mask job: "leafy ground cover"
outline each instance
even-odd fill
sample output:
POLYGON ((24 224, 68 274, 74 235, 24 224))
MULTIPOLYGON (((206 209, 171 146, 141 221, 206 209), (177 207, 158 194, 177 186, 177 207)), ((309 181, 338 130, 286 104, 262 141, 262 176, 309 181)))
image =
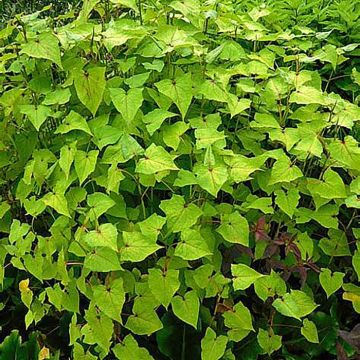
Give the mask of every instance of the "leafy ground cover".
POLYGON ((0 30, 0 314, 1 335, 0 359, 162 359, 243 360, 268 359, 355 359, 360 351, 360 250, 359 203, 360 187, 360 108, 360 3, 353 1, 296 0, 290 1, 242 1, 88 0, 66 12, 54 13, 48 6, 32 14, 12 17, 0 30))
POLYGON ((2 23, 11 19, 18 15, 23 14, 29 14, 41 10, 45 7, 48 7, 46 13, 47 17, 49 15, 56 16, 64 13, 71 9, 76 8, 81 5, 81 1, 75 0, 59 0, 55 2, 48 0, 2 0, 0 3, 0 22, 2 23))

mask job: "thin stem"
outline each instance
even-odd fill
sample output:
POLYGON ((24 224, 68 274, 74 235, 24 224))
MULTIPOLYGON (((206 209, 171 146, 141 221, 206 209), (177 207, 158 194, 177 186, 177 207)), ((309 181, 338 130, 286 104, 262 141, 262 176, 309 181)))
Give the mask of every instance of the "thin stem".
POLYGON ((139 15, 140 17, 140 24, 143 25, 142 9, 142 1, 140 0, 138 0, 139 15))
POLYGON ((181 358, 182 360, 186 360, 186 351, 185 353, 186 347, 186 328, 184 324, 183 328, 182 341, 182 349, 181 358))
POLYGON ((82 262, 72 261, 67 261, 66 264, 66 266, 83 266, 83 263, 82 262))
POLYGON ((298 329, 302 327, 300 326, 295 325, 281 324, 273 324, 273 327, 285 327, 294 328, 298 329))
POLYGON ((328 80, 325 87, 324 92, 326 92, 328 88, 329 84, 332 79, 332 77, 334 70, 331 71, 331 72, 328 80))
POLYGON ((207 34, 208 28, 209 19, 208 16, 205 20, 204 25, 203 33, 206 34, 207 34))
POLYGON ((138 187, 138 191, 141 196, 141 203, 143 215, 143 218, 146 219, 146 209, 143 197, 144 197, 145 193, 143 194, 142 192, 140 183, 139 182, 137 183, 138 187))

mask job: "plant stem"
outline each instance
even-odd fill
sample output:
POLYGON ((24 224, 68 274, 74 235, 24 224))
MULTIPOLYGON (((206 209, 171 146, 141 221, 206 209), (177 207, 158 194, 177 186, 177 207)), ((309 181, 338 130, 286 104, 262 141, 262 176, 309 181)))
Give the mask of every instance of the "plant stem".
POLYGON ((140 17, 140 24, 143 25, 142 9, 142 1, 140 0, 138 0, 139 15, 140 17))

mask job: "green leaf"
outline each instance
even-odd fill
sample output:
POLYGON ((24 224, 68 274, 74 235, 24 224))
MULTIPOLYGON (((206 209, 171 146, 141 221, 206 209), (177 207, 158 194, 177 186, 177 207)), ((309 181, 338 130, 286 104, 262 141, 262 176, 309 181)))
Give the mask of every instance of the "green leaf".
MULTIPOLYGON (((36 201, 34 196, 29 199, 25 199, 24 204, 25 209, 27 213, 34 217, 35 217, 42 213, 46 208, 46 207, 45 203, 41 200, 36 201)), ((7 209, 10 209, 10 205, 9 208, 7 209)), ((0 218, 2 217, 1 215, 0 218)))
POLYGON ((272 204, 272 198, 268 197, 254 198, 252 194, 246 199, 248 200, 249 198, 250 202, 246 207, 248 209, 256 209, 260 210, 265 214, 272 214, 274 211, 272 204))
POLYGON ((322 268, 319 276, 319 280, 322 287, 325 291, 328 297, 334 293, 339 289, 342 287, 345 274, 340 272, 331 272, 331 270, 327 268, 322 268))
POLYGON ((199 128, 195 130, 196 144, 196 148, 199 149, 203 149, 209 147, 210 145, 214 145, 216 147, 220 148, 224 148, 226 145, 225 135, 223 131, 219 131, 214 128, 199 128))
POLYGON ((230 340, 238 342, 247 336, 249 332, 254 330, 252 324, 252 320, 250 312, 247 307, 246 307, 241 303, 243 302, 239 302, 234 306, 232 311, 228 311, 223 314, 225 321, 225 326, 229 327, 228 335, 230 340))
POLYGON ((239 99, 236 95, 229 93, 228 96, 228 101, 227 103, 230 111, 231 117, 233 117, 238 114, 242 113, 246 109, 250 108, 251 104, 251 100, 243 98, 239 99))
POLYGON ((354 253, 352 257, 352 264, 355 271, 357 275, 358 279, 360 279, 360 252, 358 248, 354 253))
POLYGON ((158 72, 161 72, 164 67, 164 62, 162 60, 154 59, 152 62, 152 63, 147 62, 143 63, 144 68, 148 70, 154 70, 158 72))
POLYGON ((161 201, 160 208, 166 214, 168 229, 175 232, 186 230, 195 225, 202 213, 201 209, 194 204, 186 204, 184 199, 182 196, 174 194, 171 199, 161 201))
POLYGON ((229 242, 241 244, 248 247, 249 241, 249 227, 248 223, 246 219, 240 215, 237 211, 230 214, 223 215, 221 221, 221 225, 215 230, 221 234, 224 239, 229 242))
POLYGON ((37 256, 33 256, 27 253, 24 257, 24 265, 27 272, 31 274, 41 281, 43 278, 43 271, 42 266, 44 265, 44 261, 42 257, 41 257, 39 253, 37 256))
POLYGON ((282 159, 277 160, 271 170, 270 180, 269 181, 269 185, 273 185, 281 182, 285 182, 289 183, 303 176, 303 175, 300 169, 295 165, 291 164, 289 159, 285 157, 280 158, 282 159))
POLYGON ((216 360, 220 359, 224 355, 228 339, 225 335, 221 335, 217 337, 215 331, 208 327, 204 337, 201 341, 201 356, 202 360, 216 360))
POLYGON ((340 230, 336 229, 330 229, 328 233, 329 238, 322 238, 319 242, 319 246, 323 252, 327 255, 332 256, 350 256, 351 254, 349 247, 347 238, 346 233, 340 230))
POLYGON ((122 321, 120 316, 125 299, 125 293, 123 287, 123 279, 120 278, 112 280, 108 285, 97 285, 93 286, 93 299, 98 308, 105 314, 112 319, 117 321, 121 323, 122 321))
POLYGON ((323 62, 327 62, 331 63, 332 66, 335 71, 338 62, 341 58, 341 53, 338 52, 336 46, 329 44, 327 44, 313 53, 312 58, 313 59, 319 60, 323 62))
POLYGON ((228 178, 228 172, 226 167, 221 165, 209 166, 202 165, 198 165, 194 170, 196 178, 198 185, 215 197, 216 197, 218 193, 228 178))
POLYGON ((115 251, 118 249, 117 242, 117 237, 118 233, 116 227, 110 223, 100 225, 96 230, 94 230, 89 232, 85 235, 84 239, 87 244, 92 247, 107 247, 115 251))
POLYGON ((60 214, 70 217, 70 213, 69 213, 67 201, 64 195, 63 194, 55 193, 48 193, 41 199, 45 204, 47 206, 49 206, 55 210, 60 214))
POLYGON ((228 94, 225 90, 223 84, 219 81, 215 79, 211 79, 213 80, 205 80, 201 85, 199 91, 206 99, 221 102, 227 102, 228 100, 228 94))
POLYGON ((282 337, 273 333, 272 329, 269 329, 269 331, 260 328, 257 336, 257 340, 262 349, 269 355, 276 351, 280 349, 282 345, 282 337))
POLYGON ((160 25, 156 37, 160 41, 163 46, 163 53, 171 52, 176 49, 187 48, 198 45, 198 44, 187 32, 182 30, 175 26, 165 25, 160 25))
MULTIPOLYGON (((294 128, 276 129, 272 128, 265 131, 269 134, 270 139, 273 141, 279 142, 285 145, 286 150, 288 151, 293 148, 295 144, 299 142, 301 138, 299 134, 299 130, 298 128, 294 128)), ((306 156, 308 155, 307 153, 306 156)))
POLYGON ((91 131, 85 119, 79 114, 72 110, 71 110, 68 116, 65 117, 62 124, 59 125, 55 132, 55 134, 59 134, 57 133, 63 134, 67 133, 73 130, 80 130, 90 135, 92 135, 91 131))
POLYGON ((123 131, 119 129, 109 125, 105 125, 103 126, 94 128, 94 136, 93 140, 97 147, 101 150, 108 145, 113 144, 114 144, 120 139, 123 134, 123 131))
POLYGON ((105 151, 102 157, 102 163, 108 164, 119 163, 124 163, 136 156, 143 154, 143 149, 135 139, 128 134, 124 134, 119 140, 118 143, 113 146, 108 146, 105 151))
MULTIPOLYGON (((295 215, 298 217, 296 221, 298 224, 305 223, 313 219, 323 226, 331 229, 331 232, 338 228, 338 222, 336 216, 339 210, 338 206, 329 204, 327 204, 322 206, 314 211, 306 208, 297 208, 295 215)), ((328 250, 322 250, 326 253, 332 252, 330 249, 337 246, 341 246, 342 253, 348 253, 348 248, 346 251, 346 245, 342 236, 338 236, 340 237, 334 242, 329 241, 325 238, 321 239, 319 244, 328 250)), ((342 256, 339 252, 339 256, 342 256)))
POLYGON ((264 275, 256 280, 254 284, 254 289, 256 294, 262 301, 266 301, 270 297, 275 297, 275 295, 280 296, 280 297, 286 294, 287 289, 285 281, 283 280, 281 276, 272 270, 269 275, 264 275))
POLYGON ((109 167, 107 175, 107 180, 106 189, 108 193, 113 192, 118 193, 119 191, 119 185, 121 181, 125 179, 125 176, 117 164, 114 163, 109 167))
POLYGON ((269 114, 256 113, 254 118, 255 120, 249 124, 253 128, 273 128, 277 129, 280 128, 279 122, 275 119, 275 117, 269 114))
POLYGON ((5 337, 0 345, 0 355, 3 359, 12 360, 17 360, 18 357, 26 357, 30 352, 34 357, 38 358, 40 351, 40 347, 37 341, 35 336, 30 336, 29 341, 25 341, 21 344, 21 337, 18 330, 12 330, 9 335, 5 337))
MULTIPOLYGON (((74 347, 73 354, 74 359, 85 360, 96 360, 96 357, 89 352, 87 351, 85 352, 82 346, 78 343, 74 343, 74 347)), ((78 337, 82 336, 79 333, 78 337)))
POLYGON ((166 222, 166 219, 154 213, 149 217, 141 222, 137 223, 140 229, 141 233, 147 237, 152 238, 155 242, 163 227, 166 222))
POLYGON ((357 85, 360 85, 360 72, 358 72, 356 68, 353 68, 352 71, 352 77, 354 81, 357 85))
POLYGON ((221 124, 222 123, 220 114, 217 112, 212 114, 208 114, 205 116, 201 116, 194 118, 190 119, 189 121, 193 129, 194 128, 208 128, 217 129, 221 124))
POLYGON ((351 301, 355 311, 360 314, 360 287, 350 283, 346 283, 348 284, 343 284, 343 288, 345 292, 343 294, 343 298, 344 300, 351 301))
POLYGON ((135 302, 133 309, 134 315, 129 316, 128 320, 125 326, 127 328, 135 334, 140 335, 150 335, 155 332, 163 328, 163 326, 155 311, 152 310, 146 302, 135 302))
POLYGON ((312 238, 306 233, 300 233, 295 240, 295 243, 298 247, 301 253, 301 257, 304 261, 313 257, 314 249, 314 242, 312 238))
MULTIPOLYGON (((123 45, 129 40, 143 37, 146 33, 146 29, 144 27, 140 27, 135 21, 128 18, 122 18, 109 22, 107 30, 102 32, 103 42, 110 53, 114 47, 123 45)), ((137 8, 135 0, 111 0, 112 3, 124 5, 133 9, 137 12, 137 8)), ((123 72, 125 72, 131 68, 132 61, 127 59, 128 60, 123 62, 129 62, 129 64, 124 65, 120 67, 123 72)), ((136 59, 134 56, 133 60, 136 61, 136 59)))
POLYGON ((299 142, 297 143, 296 148, 297 151, 305 152, 307 155, 311 154, 320 158, 321 158, 322 153, 323 151, 323 147, 318 135, 316 132, 309 129, 303 128, 299 128, 299 135, 301 138, 299 142))
POLYGON ((74 161, 76 152, 76 143, 73 143, 68 145, 64 145, 60 150, 59 166, 63 171, 67 180, 69 178, 70 170, 71 166, 74 161))
POLYGON ((329 168, 323 175, 323 181, 315 179, 310 179, 312 178, 307 179, 307 187, 313 196, 316 195, 322 198, 326 199, 345 198, 347 197, 347 193, 342 179, 338 173, 334 171, 329 168))
POLYGON ((292 93, 290 97, 290 102, 294 102, 298 104, 315 104, 326 105, 327 101, 325 96, 321 91, 309 86, 303 86, 296 90, 298 91, 292 93))
POLYGON ((236 61, 241 59, 242 58, 246 57, 246 54, 244 50, 239 43, 236 42, 232 40, 227 40, 223 42, 222 42, 220 46, 216 48, 207 54, 206 60, 210 63, 212 62, 210 59, 214 60, 215 58, 219 58, 223 60, 227 60, 236 61))
POLYGON ((309 342, 314 343, 319 343, 318 334, 317 329, 315 323, 307 319, 304 319, 303 321, 303 325, 301 328, 301 333, 309 342))
POLYGON ((278 190, 275 192, 276 196, 276 205, 278 205, 281 210, 285 213, 291 218, 292 218, 294 214, 298 204, 300 198, 299 191, 294 188, 292 188, 288 190, 287 194, 282 190, 278 190))
POLYGON ((100 248, 95 248, 91 253, 86 255, 84 262, 84 267, 90 270, 97 272, 107 272, 120 270, 122 269, 120 263, 119 258, 116 252, 107 247, 102 247, 100 248))
POLYGON ((328 146, 328 149, 333 160, 342 167, 353 169, 359 171, 360 169, 360 153, 358 143, 355 139, 350 136, 345 136, 344 140, 338 140, 334 139, 328 146))
POLYGON ((120 251, 121 257, 121 261, 126 261, 137 262, 141 261, 161 248, 161 247, 156 244, 151 238, 147 237, 141 233, 136 231, 132 232, 125 232, 124 230, 123 235, 124 246, 121 247, 120 251))
POLYGON ((77 21, 80 24, 85 23, 92 11, 99 2, 99 0, 85 0, 82 5, 81 10, 78 16, 77 21))
POLYGON ((13 244, 20 239, 21 239, 29 232, 30 228, 29 224, 24 223, 20 223, 20 221, 16 219, 15 218, 12 222, 10 229, 9 238, 10 245, 11 244, 13 244))
POLYGON ((26 115, 37 131, 39 131, 41 126, 50 115, 51 117, 52 113, 51 108, 48 107, 43 105, 21 105, 20 108, 21 113, 26 115))
POLYGON ((168 125, 163 127, 163 138, 164 142, 167 146, 172 148, 173 150, 177 150, 181 141, 181 137, 188 129, 189 125, 181 121, 179 121, 171 125, 168 125))
POLYGON ((291 290, 291 292, 284 295, 283 297, 275 299, 273 303, 274 308, 284 316, 292 317, 300 320, 303 317, 309 314, 315 310, 317 306, 311 298, 307 294, 302 291, 298 290, 291 290))
POLYGON ((231 267, 231 272, 234 278, 233 280, 233 284, 234 290, 244 290, 251 286, 255 281, 263 276, 263 275, 259 273, 255 270, 251 268, 244 264, 232 264, 231 267))
POLYGON ((150 135, 152 136, 156 130, 158 130, 166 119, 176 116, 178 115, 176 114, 168 111, 161 108, 160 109, 156 109, 144 115, 142 121, 146 124, 146 128, 150 135))
POLYGON ((143 86, 147 81, 151 72, 146 72, 138 74, 132 76, 129 78, 125 79, 125 84, 129 86, 131 88, 139 88, 143 86))
POLYGON ((186 170, 180 169, 178 173, 177 178, 174 182, 175 187, 176 186, 183 187, 189 185, 193 185, 197 184, 196 178, 194 174, 191 172, 186 170))
POLYGON ((103 96, 106 84, 105 75, 106 70, 105 67, 94 67, 85 71, 75 72, 74 75, 74 83, 77 94, 79 99, 84 106, 91 112, 94 117, 103 99, 103 96))
POLYGON ((2 219, 7 212, 11 209, 11 207, 7 202, 3 201, 4 202, 0 202, 0 219, 2 219))
POLYGON ((199 315, 200 304, 198 296, 195 290, 187 291, 184 296, 176 296, 172 298, 171 303, 172 309, 174 313, 179 319, 188 324, 192 326, 196 329, 199 315))
POLYGON ((184 119, 189 108, 192 98, 192 83, 191 74, 189 73, 184 75, 175 77, 173 80, 169 79, 165 79, 155 84, 159 92, 170 98, 176 105, 180 111, 183 119, 184 119))
POLYGON ((71 95, 71 91, 67 88, 56 88, 55 90, 49 93, 47 93, 45 98, 42 103, 42 105, 62 105, 67 103, 70 99, 71 95))
POLYGON ((131 360, 135 359, 148 360, 153 360, 153 357, 149 353, 147 349, 143 347, 139 347, 137 342, 131 334, 128 334, 122 341, 121 343, 115 345, 113 349, 112 349, 117 359, 122 360, 131 360))
POLYGON ((134 119, 143 102, 143 88, 132 88, 126 92, 123 88, 109 88, 111 99, 116 109, 120 112, 124 119, 127 123, 131 123, 134 119))
POLYGON ((160 146, 156 146, 155 144, 151 144, 146 150, 143 158, 138 161, 135 171, 139 173, 146 174, 154 174, 161 171, 168 170, 178 170, 178 168, 175 164, 172 157, 164 148, 160 146))
POLYGON ((169 269, 165 271, 158 269, 149 269, 148 283, 151 291, 155 298, 166 308, 168 307, 173 297, 180 286, 179 277, 179 270, 169 269))
POLYGON ((233 181, 237 183, 246 181, 252 178, 249 176, 258 169, 259 171, 266 160, 266 157, 261 156, 249 158, 242 155, 237 154, 225 159, 225 161, 229 167, 230 175, 233 181))
POLYGON ((77 150, 74 160, 75 170, 79 179, 80 185, 84 184, 83 183, 94 170, 95 170, 97 159, 99 152, 98 150, 92 150, 88 152, 89 153, 79 150, 77 150))
POLYGON ((87 198, 87 202, 90 208, 89 213, 91 221, 92 220, 98 219, 101 215, 105 213, 110 209, 116 204, 114 200, 110 197, 104 194, 99 192, 97 192, 90 194, 87 198))
POLYGON ((175 249, 175 255, 185 260, 195 260, 212 254, 206 241, 200 233, 199 229, 195 230, 196 229, 186 229, 181 232, 181 240, 175 249))
POLYGON ((350 196, 345 199, 345 203, 348 208, 356 208, 356 209, 360 208, 360 204, 359 197, 358 195, 353 195, 351 196, 350 196))
POLYGON ((28 42, 22 45, 21 53, 27 54, 28 56, 41 59, 47 59, 58 65, 62 69, 60 50, 57 37, 50 33, 42 33, 34 40, 28 42))
POLYGON ((84 336, 84 342, 97 345, 107 353, 109 350, 111 343, 111 339, 113 332, 113 323, 111 319, 105 315, 101 313, 99 314, 95 308, 96 307, 90 307, 85 313, 85 319, 88 323, 80 330, 84 336))

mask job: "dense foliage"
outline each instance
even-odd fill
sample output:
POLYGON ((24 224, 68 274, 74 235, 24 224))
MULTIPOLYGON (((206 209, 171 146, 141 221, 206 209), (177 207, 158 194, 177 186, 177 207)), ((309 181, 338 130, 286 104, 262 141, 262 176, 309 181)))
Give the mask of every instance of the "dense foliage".
POLYGON ((26 14, 33 13, 39 10, 45 10, 44 7, 47 7, 46 11, 47 12, 43 11, 45 16, 51 15, 54 16, 65 13, 70 10, 76 8, 80 7, 82 1, 78 0, 59 0, 55 1, 49 0, 0 0, 0 22, 3 22, 21 14, 26 14))
POLYGON ((352 359, 360 350, 360 245, 359 209, 360 205, 360 107, 360 3, 355 1, 293 0, 246 1, 154 0, 87 0, 81 5, 55 14, 48 6, 33 14, 13 16, 0 31, 0 318, 1 332, 0 359, 201 359, 206 360, 231 359, 352 359))

